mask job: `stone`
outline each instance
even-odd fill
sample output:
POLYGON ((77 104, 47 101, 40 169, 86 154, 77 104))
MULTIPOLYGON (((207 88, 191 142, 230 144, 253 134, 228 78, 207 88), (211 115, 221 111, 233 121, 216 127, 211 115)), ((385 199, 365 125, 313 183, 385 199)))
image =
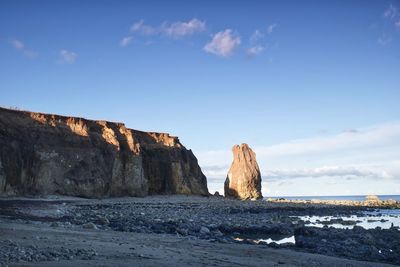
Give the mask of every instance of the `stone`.
POLYGON ((109 225, 110 223, 110 221, 105 217, 99 217, 98 220, 101 225, 109 225))
POLYGON ((81 226, 85 229, 98 229, 96 225, 93 223, 89 222, 89 223, 84 224, 81 226))
POLYGON ((181 235, 186 236, 189 234, 189 230, 185 228, 178 228, 177 227, 176 232, 181 235))
POLYGON ((214 234, 215 237, 222 237, 223 235, 223 234, 220 230, 216 229, 218 230, 215 230, 213 234, 214 234))
POLYGON ((206 227, 202 226, 200 229, 199 233, 200 231, 200 235, 201 234, 205 235, 210 233, 210 230, 206 227))
POLYGON ((57 222, 52 222, 50 225, 50 226, 55 228, 58 227, 59 227, 59 223, 57 222))
POLYGON ((227 177, 225 181, 224 189, 225 193, 225 197, 239 199, 243 200, 252 199, 262 199, 261 186, 261 174, 256 159, 256 155, 247 144, 242 144, 233 146, 232 150, 233 154, 233 161, 228 173, 227 177))
POLYGON ((122 123, 91 120, 80 118, 0 108, 0 196, 45 195, 53 194, 94 198, 131 196, 140 197, 155 194, 209 195, 206 178, 202 172, 197 160, 192 151, 187 149, 180 143, 179 139, 166 133, 146 132, 129 129, 122 123))

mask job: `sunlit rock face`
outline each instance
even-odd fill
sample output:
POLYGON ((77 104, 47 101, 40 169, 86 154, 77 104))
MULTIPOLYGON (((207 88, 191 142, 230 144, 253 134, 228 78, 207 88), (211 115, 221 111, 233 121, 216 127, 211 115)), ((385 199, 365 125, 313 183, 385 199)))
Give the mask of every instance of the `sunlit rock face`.
POLYGON ((182 145, 177 138, 164 133, 143 132, 126 128, 124 124, 104 121, 96 121, 79 118, 4 109, 0 107, 0 195, 23 195, 56 194, 89 197, 144 196, 151 194, 185 194, 208 195, 206 178, 203 174, 193 153, 182 145))
POLYGON ((262 198, 261 187, 261 176, 260 172, 259 167, 256 161, 256 155, 247 144, 233 146, 232 150, 233 154, 233 161, 228 173, 225 183, 224 189, 225 193, 225 197, 245 200, 246 199, 258 199, 262 198))

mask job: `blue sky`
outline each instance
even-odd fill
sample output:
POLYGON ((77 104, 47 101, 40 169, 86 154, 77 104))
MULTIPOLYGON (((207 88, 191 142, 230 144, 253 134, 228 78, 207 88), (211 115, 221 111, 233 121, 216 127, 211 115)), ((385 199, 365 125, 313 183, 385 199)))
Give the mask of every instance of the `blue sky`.
POLYGON ((400 1, 353 1, 168 1, 43 1, 0 1, 0 106, 16 106, 28 110, 126 122, 129 127, 143 130, 168 132, 179 137, 185 146, 193 150, 209 180, 210 191, 220 190, 231 161, 230 148, 237 143, 247 142, 257 153, 264 180, 264 195, 349 194, 379 193, 384 194, 400 194, 400 86, 400 1))

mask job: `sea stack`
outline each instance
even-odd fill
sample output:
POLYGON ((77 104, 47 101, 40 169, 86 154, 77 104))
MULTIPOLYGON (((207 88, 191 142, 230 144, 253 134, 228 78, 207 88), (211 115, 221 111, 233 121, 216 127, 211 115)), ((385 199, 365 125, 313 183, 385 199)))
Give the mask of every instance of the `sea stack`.
POLYGON ((256 160, 256 154, 252 150, 247 144, 242 144, 240 145, 234 145, 232 149, 233 155, 233 161, 228 173, 225 183, 224 188, 225 193, 225 197, 239 199, 243 200, 252 199, 262 199, 261 186, 261 176, 260 172, 259 167, 256 160))

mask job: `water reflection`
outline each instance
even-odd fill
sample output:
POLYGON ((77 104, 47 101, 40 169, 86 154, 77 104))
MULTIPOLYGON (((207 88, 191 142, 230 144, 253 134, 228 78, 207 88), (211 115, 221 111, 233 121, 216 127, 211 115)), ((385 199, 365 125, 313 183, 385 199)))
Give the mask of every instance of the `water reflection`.
POLYGON ((373 229, 377 227, 381 227, 383 229, 388 229, 392 227, 397 227, 398 230, 400 230, 400 210, 377 210, 373 211, 364 212, 361 216, 354 215, 350 216, 300 216, 298 218, 305 222, 305 226, 323 227, 326 225, 330 227, 345 229, 351 229, 355 226, 359 226, 368 229, 373 229))
POLYGON ((290 236, 279 234, 272 234, 268 235, 261 235, 263 236, 257 235, 246 235, 238 236, 234 237, 234 240, 241 242, 245 241, 250 242, 257 244, 263 243, 268 244, 275 243, 279 245, 284 244, 295 244, 295 239, 294 235, 290 236))
POLYGON ((273 243, 279 244, 283 244, 288 243, 295 244, 295 238, 296 237, 293 236, 289 237, 281 239, 275 240, 271 238, 265 239, 260 239, 257 241, 261 242, 264 242, 268 244, 273 243))

